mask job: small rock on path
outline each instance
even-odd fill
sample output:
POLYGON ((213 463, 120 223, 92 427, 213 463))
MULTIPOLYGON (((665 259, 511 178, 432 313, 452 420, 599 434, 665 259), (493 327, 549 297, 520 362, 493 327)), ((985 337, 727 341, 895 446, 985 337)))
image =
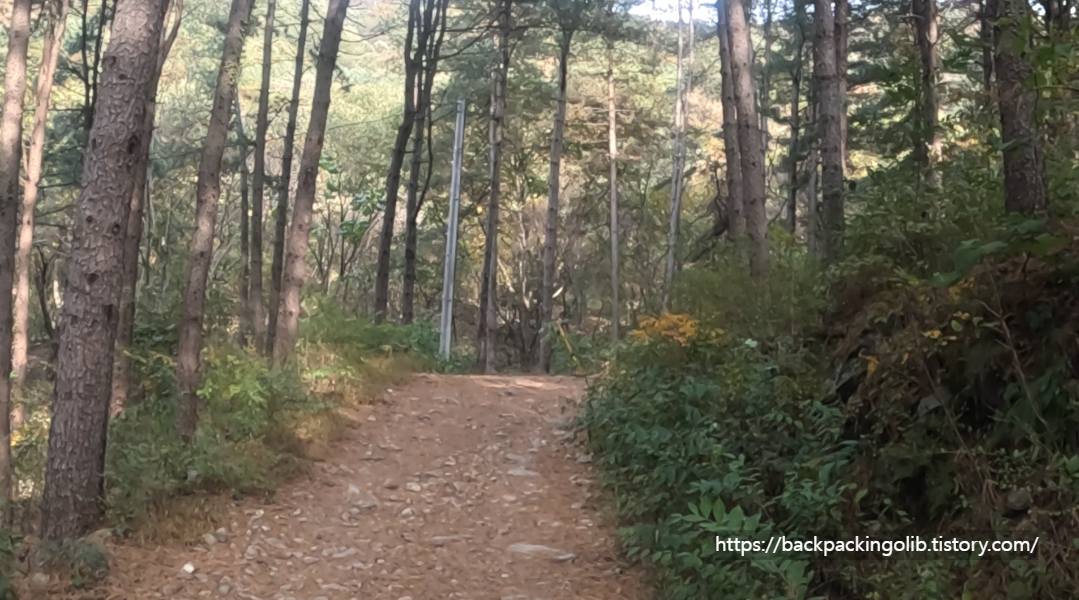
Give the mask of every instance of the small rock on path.
POLYGON ((557 377, 416 375, 402 388, 386 391, 384 403, 359 408, 348 414, 354 425, 326 462, 317 463, 309 477, 278 490, 274 504, 258 505, 253 499, 230 509, 224 529, 207 533, 202 546, 161 548, 116 546, 109 598, 191 600, 226 597, 253 600, 399 600, 403 599, 632 600, 648 597, 643 580, 620 561, 612 527, 595 511, 589 463, 565 433, 568 411, 584 393, 580 380, 557 377))

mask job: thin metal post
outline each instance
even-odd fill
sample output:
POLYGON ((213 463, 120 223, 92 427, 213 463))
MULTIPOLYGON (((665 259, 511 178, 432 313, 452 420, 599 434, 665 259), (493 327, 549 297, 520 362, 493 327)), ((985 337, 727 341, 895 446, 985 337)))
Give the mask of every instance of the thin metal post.
POLYGON ((440 354, 447 360, 450 356, 452 330, 456 251, 458 235, 458 219, 465 118, 465 99, 458 99, 457 108, 449 209, 449 217, 447 221, 446 252, 444 267, 444 275, 440 335, 440 354))

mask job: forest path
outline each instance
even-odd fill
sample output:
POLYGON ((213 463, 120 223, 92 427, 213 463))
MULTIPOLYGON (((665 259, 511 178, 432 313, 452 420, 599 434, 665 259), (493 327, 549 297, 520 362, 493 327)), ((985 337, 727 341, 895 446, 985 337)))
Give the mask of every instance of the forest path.
POLYGON ((613 528, 600 522, 588 459, 565 428, 584 392, 581 380, 558 377, 415 375, 400 389, 387 390, 381 401, 350 413, 351 427, 326 460, 315 465, 309 476, 279 490, 274 504, 263 505, 250 501, 230 509, 222 542, 193 547, 152 549, 117 546, 108 598, 134 600, 154 598, 187 599, 226 597, 265 600, 422 600, 445 599, 494 600, 585 600, 644 599, 646 590, 638 574, 626 571, 618 557, 613 528), (190 575, 182 572, 188 562, 196 568, 190 575))

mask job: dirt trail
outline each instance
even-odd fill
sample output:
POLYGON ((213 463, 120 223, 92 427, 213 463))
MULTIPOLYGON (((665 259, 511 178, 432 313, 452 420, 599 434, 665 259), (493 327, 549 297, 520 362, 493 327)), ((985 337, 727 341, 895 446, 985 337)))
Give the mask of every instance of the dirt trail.
POLYGON ((231 597, 264 600, 426 600, 430 599, 573 600, 643 599, 646 593, 638 575, 627 572, 618 557, 612 527, 599 521, 588 458, 563 429, 583 391, 581 381, 565 378, 416 375, 400 389, 387 390, 381 403, 357 411, 355 424, 327 461, 317 464, 309 477, 278 491, 275 504, 259 505, 252 501, 231 509, 221 542, 195 547, 144 549, 118 547, 110 598, 119 599, 231 597), (196 568, 192 575, 181 572, 188 562, 196 568))

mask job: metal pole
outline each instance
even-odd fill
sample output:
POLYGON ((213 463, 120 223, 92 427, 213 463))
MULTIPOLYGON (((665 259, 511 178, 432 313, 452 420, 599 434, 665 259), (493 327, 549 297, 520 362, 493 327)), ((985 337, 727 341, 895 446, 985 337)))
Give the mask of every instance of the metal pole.
POLYGON ((458 232, 458 220, 465 114, 465 99, 459 99, 457 105, 457 114, 456 121, 448 221, 447 226, 446 246, 440 334, 440 355, 447 360, 450 354, 453 314, 453 302, 455 275, 455 267, 458 232))

